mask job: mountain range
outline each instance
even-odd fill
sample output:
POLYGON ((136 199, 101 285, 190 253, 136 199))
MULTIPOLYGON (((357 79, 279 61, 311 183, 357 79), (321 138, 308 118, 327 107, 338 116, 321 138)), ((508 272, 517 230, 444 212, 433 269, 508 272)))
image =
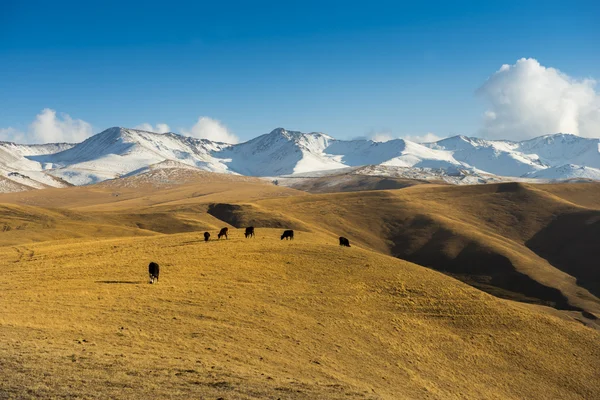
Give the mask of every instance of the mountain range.
POLYGON ((74 185, 84 185, 143 173, 156 168, 195 168, 206 171, 264 177, 299 176, 310 174, 324 175, 353 167, 374 166, 370 171, 382 175, 429 178, 457 183, 482 183, 499 180, 600 180, 600 139, 591 139, 563 133, 541 136, 527 141, 486 140, 472 137, 456 136, 430 143, 417 143, 402 139, 379 142, 368 140, 337 140, 323 133, 305 133, 279 128, 241 144, 229 144, 188 137, 172 133, 162 134, 114 126, 77 144, 59 143, 55 144, 25 145, 0 141, 0 192, 6 192, 74 185))

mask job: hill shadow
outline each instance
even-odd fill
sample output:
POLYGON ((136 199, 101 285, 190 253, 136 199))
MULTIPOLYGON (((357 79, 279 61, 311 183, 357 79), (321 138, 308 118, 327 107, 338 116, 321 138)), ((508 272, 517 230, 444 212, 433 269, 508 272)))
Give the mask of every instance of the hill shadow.
POLYGON ((395 233, 391 238, 393 245, 390 250, 393 256, 407 260, 452 276, 464 282, 498 297, 529 303, 540 304, 564 310, 581 310, 570 304, 568 300, 558 289, 546 286, 523 273, 519 272, 511 259, 492 248, 438 225, 434 220, 424 216, 418 216, 403 229, 395 233))
POLYGON ((251 226, 266 228, 294 229, 302 231, 310 231, 309 227, 300 221, 286 216, 278 212, 270 211, 265 211, 253 205, 245 204, 212 203, 208 205, 207 213, 218 219, 239 229, 244 227, 251 226))
POLYGON ((586 289, 595 296, 600 297, 600 211, 586 211, 564 214, 557 217, 525 243, 527 247, 559 269, 575 278, 578 285, 586 289))

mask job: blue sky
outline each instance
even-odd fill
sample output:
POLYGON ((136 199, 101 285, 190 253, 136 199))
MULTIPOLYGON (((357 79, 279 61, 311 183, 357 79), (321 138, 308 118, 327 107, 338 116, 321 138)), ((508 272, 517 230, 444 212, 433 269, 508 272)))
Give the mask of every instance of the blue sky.
MULTIPOLYGON (((301 131, 323 131, 341 139, 380 134, 392 136, 420 136, 430 133, 443 137, 455 134, 510 136, 510 132, 498 130, 501 125, 528 132, 543 129, 596 129, 587 121, 545 122, 542 114, 534 126, 520 126, 532 117, 513 110, 489 109, 497 99, 491 89, 482 94, 480 88, 504 64, 515 65, 520 58, 533 58, 544 68, 557 68, 570 83, 586 86, 574 95, 590 121, 597 117, 597 87, 585 78, 600 78, 600 1, 552 1, 356 2, 160 2, 48 2, 0 0, 0 130, 10 140, 9 132, 22 132, 26 138, 36 115, 48 108, 90 124, 94 133, 113 126, 166 123, 173 131, 191 133, 200 116, 214 118, 243 141, 280 126, 301 131), (484 119, 491 115, 495 118, 495 132, 484 119)), ((496 83, 515 87, 513 76, 496 83)), ((544 97, 562 95, 551 89, 544 97)), ((520 82, 518 93, 528 92, 520 82)))

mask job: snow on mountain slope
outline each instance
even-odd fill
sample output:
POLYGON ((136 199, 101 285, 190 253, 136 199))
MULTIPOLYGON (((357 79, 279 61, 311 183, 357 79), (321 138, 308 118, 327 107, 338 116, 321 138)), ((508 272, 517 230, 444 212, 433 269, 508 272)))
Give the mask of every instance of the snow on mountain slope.
POLYGON ((131 129, 115 127, 106 130, 64 151, 58 153, 29 157, 42 164, 51 164, 54 169, 49 173, 76 185, 95 183, 108 179, 116 178, 167 160, 173 160, 212 172, 228 172, 228 168, 217 159, 211 156, 211 153, 229 145, 221 143, 217 143, 202 139, 196 139, 170 133, 161 134, 131 129))
POLYGON ((406 141, 401 139, 397 139, 386 142, 376 142, 369 140, 335 141, 326 149, 328 153, 339 157, 341 162, 348 166, 357 166, 383 163, 401 155, 406 149, 406 141))
MULTIPOLYGON (((455 159, 463 162, 480 170, 503 176, 537 176, 537 173, 547 169, 572 164, 595 168, 600 168, 600 139, 590 139, 568 134, 560 134, 547 135, 521 142, 502 141, 498 140, 494 141, 462 136, 457 136, 424 145, 435 149, 450 151, 455 159)), ((556 175, 559 170, 553 169, 552 175, 556 175)), ((567 173, 567 168, 560 170, 567 173)), ((566 175, 564 179, 569 179, 566 175)))
POLYGON ((403 140, 404 144, 404 149, 401 154, 385 162, 380 165, 403 167, 415 167, 419 168, 444 169, 455 171, 460 168, 471 169, 469 165, 457 161, 449 152, 432 149, 410 141, 403 140))
POLYGON ((578 141, 567 141, 563 145, 570 148, 562 151, 562 157, 553 157, 560 145, 556 146, 558 135, 550 135, 540 142, 526 142, 494 141, 458 136, 431 143, 420 144, 401 139, 392 140, 387 142, 376 142, 369 140, 340 141, 321 133, 311 133, 307 134, 278 128, 268 134, 260 136, 247 142, 227 147, 212 155, 220 157, 230 170, 244 175, 269 176, 296 174, 306 172, 332 170, 347 167, 370 165, 379 165, 411 168, 442 169, 451 174, 460 170, 501 176, 518 177, 526 176, 556 165, 556 160, 562 165, 568 162, 569 156, 577 157, 595 165, 598 145, 596 141, 594 154, 594 140, 582 139, 584 146, 578 141), (539 156, 530 150, 537 147, 545 157, 539 156))
POLYGON ((40 166, 38 162, 30 160, 27 156, 35 156, 51 154, 66 150, 74 146, 75 145, 65 143, 38 145, 25 145, 8 142, 0 142, 0 166, 6 167, 6 169, 23 170, 40 170, 40 166))
POLYGON ((234 145, 187 137, 172 133, 162 134, 116 127, 108 129, 78 144, 22 145, 0 141, 0 175, 5 181, 0 190, 24 190, 28 188, 60 187, 71 184, 82 185, 147 173, 151 170, 169 168, 190 168, 213 172, 268 177, 309 173, 323 173, 348 168, 371 166, 379 173, 399 177, 427 180, 443 180, 450 183, 481 183, 509 179, 600 179, 600 140, 583 138, 565 134, 548 135, 521 142, 482 139, 457 136, 431 143, 421 144, 401 139, 381 143, 368 140, 337 140, 323 133, 303 133, 279 128, 246 142, 234 145))
MULTIPOLYGON (((296 174, 305 172, 333 170, 345 167, 375 165, 432 170, 442 169, 447 174, 478 174, 486 177, 482 181, 489 181, 488 175, 530 178, 540 171, 574 162, 579 165, 596 168, 600 165, 599 139, 585 139, 573 135, 557 134, 522 142, 491 140, 457 136, 431 143, 420 144, 401 139, 384 142, 365 140, 341 141, 321 133, 304 134, 279 128, 268 134, 260 136, 248 142, 226 147, 212 155, 223 158, 230 170, 246 175, 269 176, 296 174)), ((564 169, 553 171, 554 175, 563 170, 566 180, 573 174, 564 169)))
POLYGON ((75 144, 65 143, 36 144, 29 145, 13 143, 13 142, 0 142, 0 148, 14 155, 23 156, 39 155, 48 154, 53 154, 58 152, 63 151, 75 146, 75 144))
POLYGON ((340 157, 334 156, 324 153, 325 149, 335 140, 329 136, 321 133, 304 133, 277 128, 268 134, 262 135, 247 142, 225 148, 217 154, 224 159, 229 169, 243 175, 266 176, 273 176, 321 170, 327 170, 341 168, 346 166, 340 162, 340 157))
POLYGON ((455 159, 480 170, 489 173, 504 176, 512 176, 516 177, 543 169, 547 167, 533 154, 524 154, 518 151, 518 143, 506 141, 491 141, 475 138, 471 138, 463 136, 457 136, 430 143, 423 145, 434 149, 449 151, 455 159))
POLYGON ((351 166, 374 165, 380 164, 393 166, 408 167, 435 168, 451 168, 462 167, 463 165, 453 158, 451 154, 447 152, 429 148, 420 144, 401 139, 397 139, 386 142, 376 142, 369 140, 339 141, 334 141, 330 146, 325 149, 325 153, 338 156, 345 165, 351 166))
POLYGON ((582 179, 596 180, 600 180, 600 169, 570 164, 560 166, 552 167, 533 173, 525 175, 530 178, 552 180, 582 179))
POLYGON ((573 164, 595 168, 600 168, 600 139, 596 138, 585 138, 569 134, 556 134, 552 135, 547 135, 518 143, 518 151, 525 154, 535 154, 544 164, 552 166, 560 166, 568 164, 573 164))
POLYGON ((46 166, 27 157, 56 153, 70 148, 75 145, 65 143, 38 145, 24 145, 7 142, 0 142, 0 176, 4 178, 3 183, 0 187, 0 192, 6 192, 26 190, 30 188, 41 189, 48 187, 65 187, 66 183, 47 174, 43 171, 46 166))
POLYGON ((400 139, 382 143, 369 140, 339 141, 321 133, 302 133, 278 128, 267 134, 246 142, 225 148, 217 155, 227 160, 225 162, 231 170, 244 175, 267 176, 287 175, 315 171, 333 170, 345 167, 378 164, 407 167, 438 168, 470 168, 469 166, 455 160, 449 152, 432 149, 416 143, 400 139))

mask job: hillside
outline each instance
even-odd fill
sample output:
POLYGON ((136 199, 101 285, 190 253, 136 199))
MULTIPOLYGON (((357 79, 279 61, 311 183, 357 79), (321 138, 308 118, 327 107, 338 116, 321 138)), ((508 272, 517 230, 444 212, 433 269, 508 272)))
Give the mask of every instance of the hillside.
POLYGON ((0 382, 0 392, 9 397, 168 398, 357 398, 380 399, 417 398, 595 398, 600 392, 594 373, 600 366, 600 334, 589 328, 488 295, 434 271, 356 247, 344 250, 326 236, 299 232, 294 242, 278 240, 279 230, 260 229, 255 240, 243 240, 241 232, 233 230, 231 240, 203 242, 199 233, 132 239, 46 243, 2 248, 2 286, 4 312, 0 315, 0 356, 4 378, 0 382), (147 260, 156 260, 162 265, 160 283, 151 286, 145 282, 147 260))
POLYGON ((367 166, 285 175, 273 179, 280 185, 313 193, 326 193, 396 189, 422 184, 441 184, 464 185, 482 184, 518 181, 532 183, 541 183, 541 180, 526 178, 511 178, 460 169, 451 171, 439 168, 435 169, 418 167, 404 167, 385 165, 369 165, 367 166))
MULTIPOLYGON (((5 213, 3 221, 5 229, 12 229, 14 233, 6 236, 17 242, 23 237, 30 241, 42 240, 45 236, 70 237, 105 237, 113 235, 94 233, 113 231, 115 236, 125 236, 137 228, 155 233, 191 232, 217 228, 224 223, 238 228, 251 225, 259 227, 299 229, 305 231, 318 231, 335 238, 341 234, 367 248, 442 271, 497 296, 600 316, 600 280, 594 262, 600 255, 594 243, 600 207, 600 188, 599 184, 531 185, 515 183, 466 187, 431 185, 418 185, 399 190, 311 195, 253 178, 170 168, 90 186, 47 190, 44 197, 35 196, 35 192, 8 193, 0 197, 6 203, 52 210, 51 228, 66 224, 59 234, 47 229, 36 230, 38 217, 30 217, 34 222, 24 223, 10 220, 10 213, 5 213)), ((583 318, 584 323, 595 323, 593 319, 583 318)))
POLYGON ((531 185, 514 183, 477 186, 421 185, 394 190, 312 194, 274 185, 259 179, 180 168, 160 168, 91 186, 50 189, 1 195, 0 284, 4 313, 0 313, 0 367, 6 376, 0 383, 0 397, 168 398, 358 398, 381 399, 414 398, 546 398, 583 399, 599 397, 600 388, 594 374, 600 367, 600 336, 596 240, 600 218, 600 184, 531 185), (161 263, 160 283, 147 284, 147 263, 152 260, 161 263), (225 225, 230 228, 230 240, 215 240, 216 232, 225 225), (244 240, 242 227, 255 225, 257 238, 244 240), (281 230, 295 229, 295 241, 280 241, 281 230), (350 238, 352 248, 341 248, 336 244, 340 234, 350 238), (211 232, 214 240, 204 243, 202 232, 211 232))
MULTIPOLYGON (((594 262, 600 255, 595 244, 596 230, 600 221, 600 208, 580 206, 549 193, 541 186, 531 186, 515 183, 464 187, 425 185, 413 186, 402 190, 335 194, 260 201, 258 205, 307 221, 327 231, 344 232, 347 237, 369 248, 445 272, 492 294, 510 299, 547 305, 568 310, 584 310, 600 316, 600 302, 598 298, 600 279, 594 262), (566 264, 573 263, 585 271, 585 284, 577 283, 578 273, 568 274, 566 264), (548 258, 551 251, 559 251, 561 261, 555 265, 556 258, 548 258), (559 221, 568 224, 569 231, 561 231, 559 221)), ((582 185, 583 202, 588 195, 600 196, 600 184, 582 185)), ((595 317, 588 322, 595 323, 595 317)))

